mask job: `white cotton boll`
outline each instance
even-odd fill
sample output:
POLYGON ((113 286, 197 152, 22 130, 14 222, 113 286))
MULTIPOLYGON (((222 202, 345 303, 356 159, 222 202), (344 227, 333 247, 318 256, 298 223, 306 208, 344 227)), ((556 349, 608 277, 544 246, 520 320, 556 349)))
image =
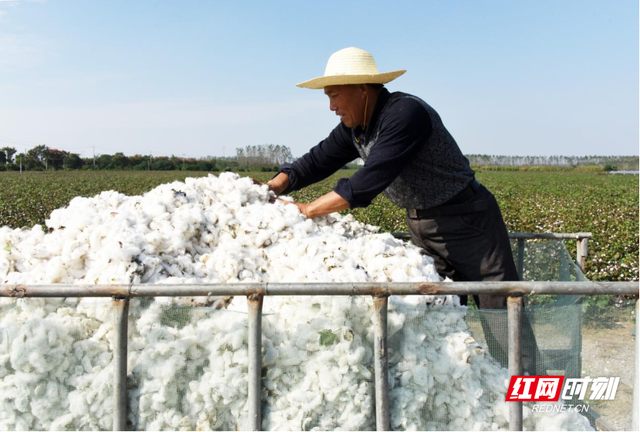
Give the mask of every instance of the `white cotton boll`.
POLYGON ((74 391, 69 394, 69 408, 71 413, 75 416, 82 416, 87 415, 89 411, 89 407, 86 402, 84 394, 78 391, 74 391))

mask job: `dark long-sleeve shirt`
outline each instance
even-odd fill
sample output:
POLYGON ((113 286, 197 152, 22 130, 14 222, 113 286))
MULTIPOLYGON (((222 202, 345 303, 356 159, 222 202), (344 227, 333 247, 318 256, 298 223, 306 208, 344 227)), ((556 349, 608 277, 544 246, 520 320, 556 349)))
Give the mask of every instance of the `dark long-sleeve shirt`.
POLYGON ((382 192, 393 202, 401 207, 424 209, 444 203, 461 191, 473 180, 474 173, 469 166, 468 160, 461 153, 455 141, 444 127, 438 114, 420 98, 398 92, 392 94, 383 88, 374 109, 371 121, 364 132, 360 127, 350 128, 341 123, 331 132, 329 136, 292 164, 283 166, 280 170, 289 176, 289 187, 284 193, 296 190, 325 179, 346 164, 359 157, 363 158, 366 164, 351 177, 340 179, 333 190, 350 203, 351 208, 368 206, 375 197, 382 192))

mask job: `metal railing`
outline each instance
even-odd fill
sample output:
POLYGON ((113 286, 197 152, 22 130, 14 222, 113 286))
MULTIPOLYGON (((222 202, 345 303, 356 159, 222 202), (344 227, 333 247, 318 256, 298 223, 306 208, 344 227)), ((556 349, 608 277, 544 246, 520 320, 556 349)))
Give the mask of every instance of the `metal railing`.
MULTIPOLYGON (((553 240, 568 239, 577 240, 576 262, 584 274, 586 259, 588 255, 588 241, 592 237, 592 233, 588 232, 570 233, 523 233, 515 232, 509 234, 509 238, 517 240, 517 248, 516 263, 519 276, 523 274, 525 244, 526 240, 539 239, 553 240)), ((404 232, 392 233, 395 238, 406 240, 411 240, 410 233, 404 232)))
MULTIPOLYGON (((114 313, 114 415, 113 430, 127 430, 127 338, 129 302, 132 297, 193 296, 246 296, 248 307, 248 350, 249 354, 248 375, 248 393, 249 427, 253 430, 261 429, 261 392, 262 304, 264 296, 332 295, 339 296, 367 295, 373 297, 374 311, 375 405, 377 430, 390 430, 388 392, 387 323, 388 297, 392 295, 468 295, 479 294, 508 296, 509 372, 517 375, 522 373, 521 330, 523 297, 531 295, 638 295, 638 282, 435 282, 431 283, 281 283, 158 285, 151 284, 127 285, 0 285, 0 297, 28 298, 33 297, 113 297, 114 313)), ((510 402, 509 426, 511 430, 522 430, 522 402, 510 402)), ((634 384, 634 426, 637 427, 638 398, 636 384, 634 384)), ((638 357, 636 353, 636 381, 638 369, 638 357)), ((636 314, 639 305, 636 300, 636 314)), ((636 352, 639 344, 636 338, 636 352)))

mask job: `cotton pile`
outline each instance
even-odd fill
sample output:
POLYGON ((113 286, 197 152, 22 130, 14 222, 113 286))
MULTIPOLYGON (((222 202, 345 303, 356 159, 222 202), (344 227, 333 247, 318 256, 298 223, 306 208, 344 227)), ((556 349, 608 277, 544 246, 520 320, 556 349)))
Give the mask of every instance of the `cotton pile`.
MULTIPOLYGON (((432 260, 418 250, 349 217, 336 214, 309 221, 291 204, 271 203, 268 189, 231 173, 162 185, 144 195, 130 197, 110 191, 91 198, 74 198, 67 208, 55 210, 43 227, 20 230, 0 227, 0 282, 5 284, 68 283, 335 282, 438 281, 432 260)), ((131 306, 129 344, 129 420, 134 428, 151 430, 242 429, 247 413, 247 327, 245 298, 235 298, 227 309, 183 307, 167 299, 134 299, 131 306)), ((112 332, 110 299, 3 299, 0 304, 0 429, 15 430, 110 429, 112 419, 112 332)), ((263 325, 263 428, 281 430, 374 429, 372 304, 370 297, 267 297, 263 325)), ((389 348, 391 423, 395 429, 507 429, 508 407, 504 401, 508 375, 472 337, 464 320, 466 310, 455 297, 418 296, 405 298, 391 297, 389 317, 389 348)), ((576 413, 534 414, 525 408, 526 429, 589 429, 588 420, 576 413)))

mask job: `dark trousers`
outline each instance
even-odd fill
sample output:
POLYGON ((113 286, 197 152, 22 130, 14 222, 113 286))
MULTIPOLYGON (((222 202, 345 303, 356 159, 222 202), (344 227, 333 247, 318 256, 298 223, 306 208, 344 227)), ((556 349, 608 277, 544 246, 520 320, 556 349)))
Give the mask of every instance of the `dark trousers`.
MULTIPOLYGON (((461 194, 444 205, 418 213, 407 211, 407 222, 413 243, 424 249, 426 253, 434 259, 437 272, 442 276, 446 276, 455 281, 518 281, 519 277, 514 261, 507 230, 497 202, 492 193, 479 183, 475 182, 461 194)), ((488 313, 480 315, 485 338, 493 356, 505 366, 508 358, 506 318, 503 314, 494 316, 488 313)), ((525 371, 534 372, 536 368, 536 360, 539 356, 530 322, 526 318, 523 323, 523 364, 525 371)), ((474 299, 479 309, 506 309, 506 295, 474 295, 474 299)), ((467 304, 466 296, 461 296, 461 304, 467 304)))
MULTIPOLYGON (((455 281, 518 281, 519 279, 512 253, 507 231, 496 198, 483 186, 478 184, 469 198, 465 200, 455 198, 444 205, 434 209, 433 213, 445 213, 431 218, 414 218, 406 217, 413 243, 421 247, 434 259, 436 268, 440 275, 447 276, 455 281)), ((480 295, 476 302, 481 309, 502 309, 506 307, 506 296, 492 296, 480 295)))

